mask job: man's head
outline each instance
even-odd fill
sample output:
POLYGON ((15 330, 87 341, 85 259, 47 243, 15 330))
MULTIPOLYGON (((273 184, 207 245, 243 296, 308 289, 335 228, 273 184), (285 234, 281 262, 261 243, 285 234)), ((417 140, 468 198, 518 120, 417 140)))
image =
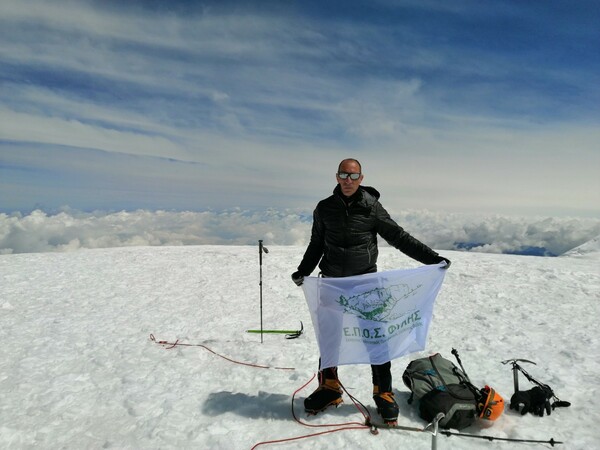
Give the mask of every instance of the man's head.
POLYGON ((352 196, 358 189, 363 179, 363 176, 361 170, 361 166, 357 159, 344 159, 339 165, 336 175, 336 179, 344 195, 348 197, 352 196), (353 179, 354 176, 357 179, 353 179))

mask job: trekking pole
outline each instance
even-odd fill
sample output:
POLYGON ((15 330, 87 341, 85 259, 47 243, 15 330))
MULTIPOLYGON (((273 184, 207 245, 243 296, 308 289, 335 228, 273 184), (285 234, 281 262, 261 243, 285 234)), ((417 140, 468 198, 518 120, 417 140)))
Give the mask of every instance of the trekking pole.
POLYGON ((470 384, 471 383, 468 375, 463 366, 457 350, 453 348, 451 352, 455 357, 466 378, 466 382, 467 380, 470 384))
POLYGON ((454 347, 451 352, 455 357, 465 377, 459 376, 458 372, 456 375, 460 378, 462 382, 464 382, 469 390, 474 394, 476 398, 480 398, 483 392, 484 391, 479 389, 473 385, 464 367, 457 351, 454 347))
POLYGON ((259 240, 259 275, 260 297, 260 325, 261 343, 263 343, 263 302, 262 287, 263 283, 262 278, 262 256, 263 252, 268 254, 268 249, 263 246, 263 240, 259 240))

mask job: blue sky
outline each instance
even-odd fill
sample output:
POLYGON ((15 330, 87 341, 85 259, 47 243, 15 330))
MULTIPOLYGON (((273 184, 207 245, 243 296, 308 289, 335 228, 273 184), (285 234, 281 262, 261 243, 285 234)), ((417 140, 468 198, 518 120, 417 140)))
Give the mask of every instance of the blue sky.
POLYGON ((56 1, 2 0, 0 12, 0 211, 29 211, 38 207, 50 211, 66 206, 83 211, 136 209, 185 211, 284 208, 307 212, 334 188, 337 163, 347 156, 362 161, 366 183, 381 191, 383 204, 392 212, 413 209, 465 213, 600 217, 600 3, 596 1, 372 1, 368 2, 284 1, 193 2, 175 1, 56 1))

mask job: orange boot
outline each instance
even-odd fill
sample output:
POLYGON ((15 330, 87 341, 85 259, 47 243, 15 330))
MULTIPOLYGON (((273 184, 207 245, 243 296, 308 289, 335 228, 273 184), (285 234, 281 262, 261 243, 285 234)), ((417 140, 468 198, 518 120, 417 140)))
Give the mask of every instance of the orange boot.
POLYGON ((328 407, 334 405, 336 406, 342 403, 342 389, 337 377, 337 368, 328 368, 322 371, 319 371, 319 386, 310 396, 305 399, 304 404, 306 412, 310 414, 316 414, 324 410, 328 407))
POLYGON ((394 398, 394 394, 390 391, 382 392, 380 391, 379 386, 373 386, 373 398, 375 402, 377 407, 377 411, 381 416, 385 423, 396 423, 398 416, 399 412, 399 408, 394 398))

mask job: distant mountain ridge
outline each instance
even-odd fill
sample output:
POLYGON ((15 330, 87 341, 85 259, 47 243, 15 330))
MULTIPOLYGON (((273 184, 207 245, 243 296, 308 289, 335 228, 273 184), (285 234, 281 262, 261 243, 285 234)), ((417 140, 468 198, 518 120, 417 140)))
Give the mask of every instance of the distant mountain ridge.
MULTIPOLYGON (((516 249, 506 250, 501 253, 506 254, 519 255, 532 256, 553 257, 560 256, 555 253, 550 251, 544 247, 534 246, 522 246, 516 249)), ((457 250, 466 250, 470 251, 479 247, 483 247, 488 244, 477 242, 478 243, 464 242, 455 242, 453 247, 457 250)))
POLYGON ((596 255, 600 255, 600 236, 597 237, 585 243, 566 252, 560 256, 569 257, 582 257, 596 255))

